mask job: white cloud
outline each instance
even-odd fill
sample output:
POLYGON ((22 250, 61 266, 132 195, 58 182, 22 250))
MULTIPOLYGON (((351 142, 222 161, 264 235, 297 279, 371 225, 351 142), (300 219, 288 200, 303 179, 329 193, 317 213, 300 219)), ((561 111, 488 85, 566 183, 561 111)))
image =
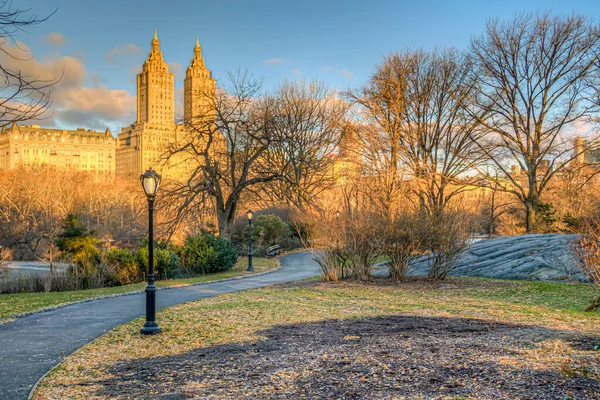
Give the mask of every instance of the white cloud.
POLYGON ((60 46, 64 45, 65 41, 66 41, 66 37, 62 34, 54 32, 49 33, 46 37, 45 35, 45 40, 48 44, 61 47, 60 46))
POLYGON ((44 81, 57 81, 51 88, 52 104, 48 114, 49 120, 36 122, 45 125, 53 123, 56 127, 70 128, 75 127, 80 127, 103 130, 109 125, 114 133, 117 127, 127 125, 135 121, 136 101, 135 96, 124 90, 115 90, 102 86, 106 82, 96 73, 88 72, 80 59, 68 56, 53 56, 41 59, 35 58, 27 45, 19 41, 13 46, 6 42, 1 48, 7 52, 0 52, 0 63, 3 67, 15 71, 20 71, 23 76, 34 77, 44 81))
POLYGON ((113 48, 106 53, 105 60, 110 63, 124 63, 136 60, 142 53, 142 48, 136 45, 132 44, 123 44, 113 48))
POLYGON ((263 63, 269 65, 283 64, 286 60, 282 58, 271 58, 269 59, 264 61, 263 63))
POLYGON ((297 68, 295 68, 290 71, 290 72, 295 75, 299 76, 303 75, 302 71, 297 68))
POLYGON ((320 71, 325 72, 333 71, 334 69, 333 67, 329 66, 325 66, 320 68, 320 71))

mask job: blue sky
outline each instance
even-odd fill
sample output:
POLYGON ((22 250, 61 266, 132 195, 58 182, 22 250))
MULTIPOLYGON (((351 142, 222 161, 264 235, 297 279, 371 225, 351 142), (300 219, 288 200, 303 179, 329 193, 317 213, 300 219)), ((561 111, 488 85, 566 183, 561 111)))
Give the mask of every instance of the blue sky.
POLYGON ((41 124, 68 127, 84 124, 97 129, 106 124, 115 132, 119 127, 132 122, 135 118, 132 102, 127 96, 135 96, 134 74, 147 55, 154 29, 157 29, 165 61, 171 63, 176 73, 176 88, 183 86, 183 74, 193 53, 195 38, 199 36, 207 66, 218 80, 229 70, 244 66, 265 79, 267 89, 286 78, 293 79, 301 76, 321 79, 333 87, 344 89, 364 83, 382 54, 407 48, 466 47, 472 35, 481 33, 488 17, 510 18, 520 11, 551 11, 557 13, 579 13, 598 19, 600 15, 600 0, 544 1, 525 0, 517 1, 384 1, 380 0, 362 1, 287 1, 245 0, 213 1, 63 0, 17 0, 14 4, 21 8, 29 7, 40 15, 48 14, 58 7, 58 11, 46 22, 19 34, 17 39, 27 46, 42 68, 63 63, 66 76, 76 69, 77 77, 64 84, 70 92, 61 94, 64 88, 58 86, 55 116, 41 124), (99 104, 101 98, 110 103, 114 95, 118 106, 128 110, 116 112, 107 104, 99 104), (101 90, 103 94, 95 96, 94 90, 101 90))

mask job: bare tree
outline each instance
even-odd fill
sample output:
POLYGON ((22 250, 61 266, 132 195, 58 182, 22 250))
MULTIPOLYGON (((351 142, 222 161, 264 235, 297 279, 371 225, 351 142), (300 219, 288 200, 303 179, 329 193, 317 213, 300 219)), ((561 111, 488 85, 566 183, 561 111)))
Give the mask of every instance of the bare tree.
POLYGON ((407 177, 413 181, 412 189, 419 201, 419 207, 431 214, 442 213, 448 203, 457 195, 472 188, 465 176, 470 172, 475 172, 474 167, 481 158, 481 153, 471 138, 477 135, 475 120, 463 109, 472 99, 472 88, 466 84, 470 75, 470 64, 468 58, 453 49, 428 53, 424 51, 408 51, 387 56, 376 69, 369 83, 359 90, 349 93, 349 98, 362 109, 365 127, 362 131, 363 140, 369 144, 368 148, 384 167, 389 194, 396 193, 401 186, 399 175, 404 168, 408 173, 407 177))
POLYGON ((279 169, 282 173, 282 178, 265 185, 267 189, 275 195, 274 199, 279 202, 286 201, 289 205, 302 210, 314 204, 315 198, 332 186, 334 181, 331 171, 335 160, 333 156, 337 147, 347 108, 347 104, 337 97, 335 92, 329 89, 321 82, 300 80, 295 82, 285 82, 276 89, 274 94, 273 127, 277 138, 281 139, 274 142, 274 154, 280 154, 279 169))
MULTIPOLYGON (((10 68, 0 62, 0 90, 3 94, 0 100, 0 127, 13 122, 37 119, 43 116, 51 103, 49 88, 58 81, 60 77, 50 80, 26 74, 19 69, 10 68)), ((46 21, 49 17, 39 17, 32 13, 30 9, 22 9, 14 8, 9 0, 0 0, 0 56, 22 62, 27 62, 29 59, 23 59, 6 48, 7 43, 15 42, 14 38, 17 33, 27 27, 46 21)))
POLYGON ((594 102, 589 80, 594 78, 596 87, 599 82, 596 69, 600 52, 600 30, 581 15, 559 16, 522 14, 510 21, 489 20, 484 34, 471 40, 472 61, 475 65, 472 76, 472 87, 478 92, 470 111, 487 135, 473 135, 473 139, 491 161, 502 171, 506 179, 501 185, 502 189, 515 195, 525 208, 527 233, 535 230, 535 214, 542 194, 554 176, 559 173, 575 158, 585 151, 598 146, 598 140, 588 140, 588 146, 577 153, 573 151, 573 136, 568 134, 574 123, 585 123, 600 107, 594 102), (507 172, 511 164, 519 165, 526 177, 524 182, 507 172))
POLYGON ((165 162, 183 163, 194 167, 185 183, 174 183, 168 195, 175 210, 169 224, 174 227, 191 214, 206 206, 213 206, 216 212, 219 234, 228 237, 243 196, 258 196, 264 198, 268 190, 273 191, 273 183, 278 182, 279 195, 299 207, 303 207, 311 198, 322 190, 325 173, 330 164, 328 157, 334 146, 337 130, 344 108, 337 103, 332 93, 321 84, 314 82, 285 83, 272 94, 261 94, 262 81, 246 71, 228 74, 228 90, 218 90, 215 96, 204 94, 205 98, 213 99, 203 112, 206 116, 214 113, 214 118, 195 118, 191 121, 185 121, 187 128, 165 156, 165 162))

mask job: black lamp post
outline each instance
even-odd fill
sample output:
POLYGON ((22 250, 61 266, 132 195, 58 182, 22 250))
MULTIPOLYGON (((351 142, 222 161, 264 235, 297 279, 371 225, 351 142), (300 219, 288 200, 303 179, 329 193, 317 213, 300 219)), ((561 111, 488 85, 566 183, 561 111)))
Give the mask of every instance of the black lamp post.
POLYGON ((253 214, 252 210, 248 210, 247 215, 249 223, 249 240, 248 261, 248 266, 247 271, 254 271, 253 265, 252 262, 253 253, 252 242, 252 222, 253 214))
POLYGON ((151 168, 140 176, 141 183, 148 200, 149 230, 148 231, 148 273, 147 286, 145 290, 146 294, 146 321, 144 325, 140 330, 140 334, 151 335, 160 333, 160 329, 156 321, 156 287, 154 281, 154 264, 153 222, 154 200, 160 184, 161 176, 151 168))

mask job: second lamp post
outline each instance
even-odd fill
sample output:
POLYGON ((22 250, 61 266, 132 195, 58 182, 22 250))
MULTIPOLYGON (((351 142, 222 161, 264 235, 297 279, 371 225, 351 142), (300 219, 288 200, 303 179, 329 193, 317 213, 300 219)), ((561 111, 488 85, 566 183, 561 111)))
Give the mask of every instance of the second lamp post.
POLYGON ((140 330, 141 334, 151 335, 160 333, 160 329, 156 321, 156 287, 154 281, 154 264, 153 221, 154 201, 161 180, 161 176, 151 168, 139 177, 145 193, 147 197, 148 205, 149 224, 148 233, 148 282, 145 290, 146 294, 146 321, 144 325, 140 330))
POLYGON ((253 214, 252 210, 248 210, 247 215, 249 223, 249 240, 248 261, 248 266, 247 271, 254 271, 252 261, 253 254, 252 241, 252 222, 253 214))

